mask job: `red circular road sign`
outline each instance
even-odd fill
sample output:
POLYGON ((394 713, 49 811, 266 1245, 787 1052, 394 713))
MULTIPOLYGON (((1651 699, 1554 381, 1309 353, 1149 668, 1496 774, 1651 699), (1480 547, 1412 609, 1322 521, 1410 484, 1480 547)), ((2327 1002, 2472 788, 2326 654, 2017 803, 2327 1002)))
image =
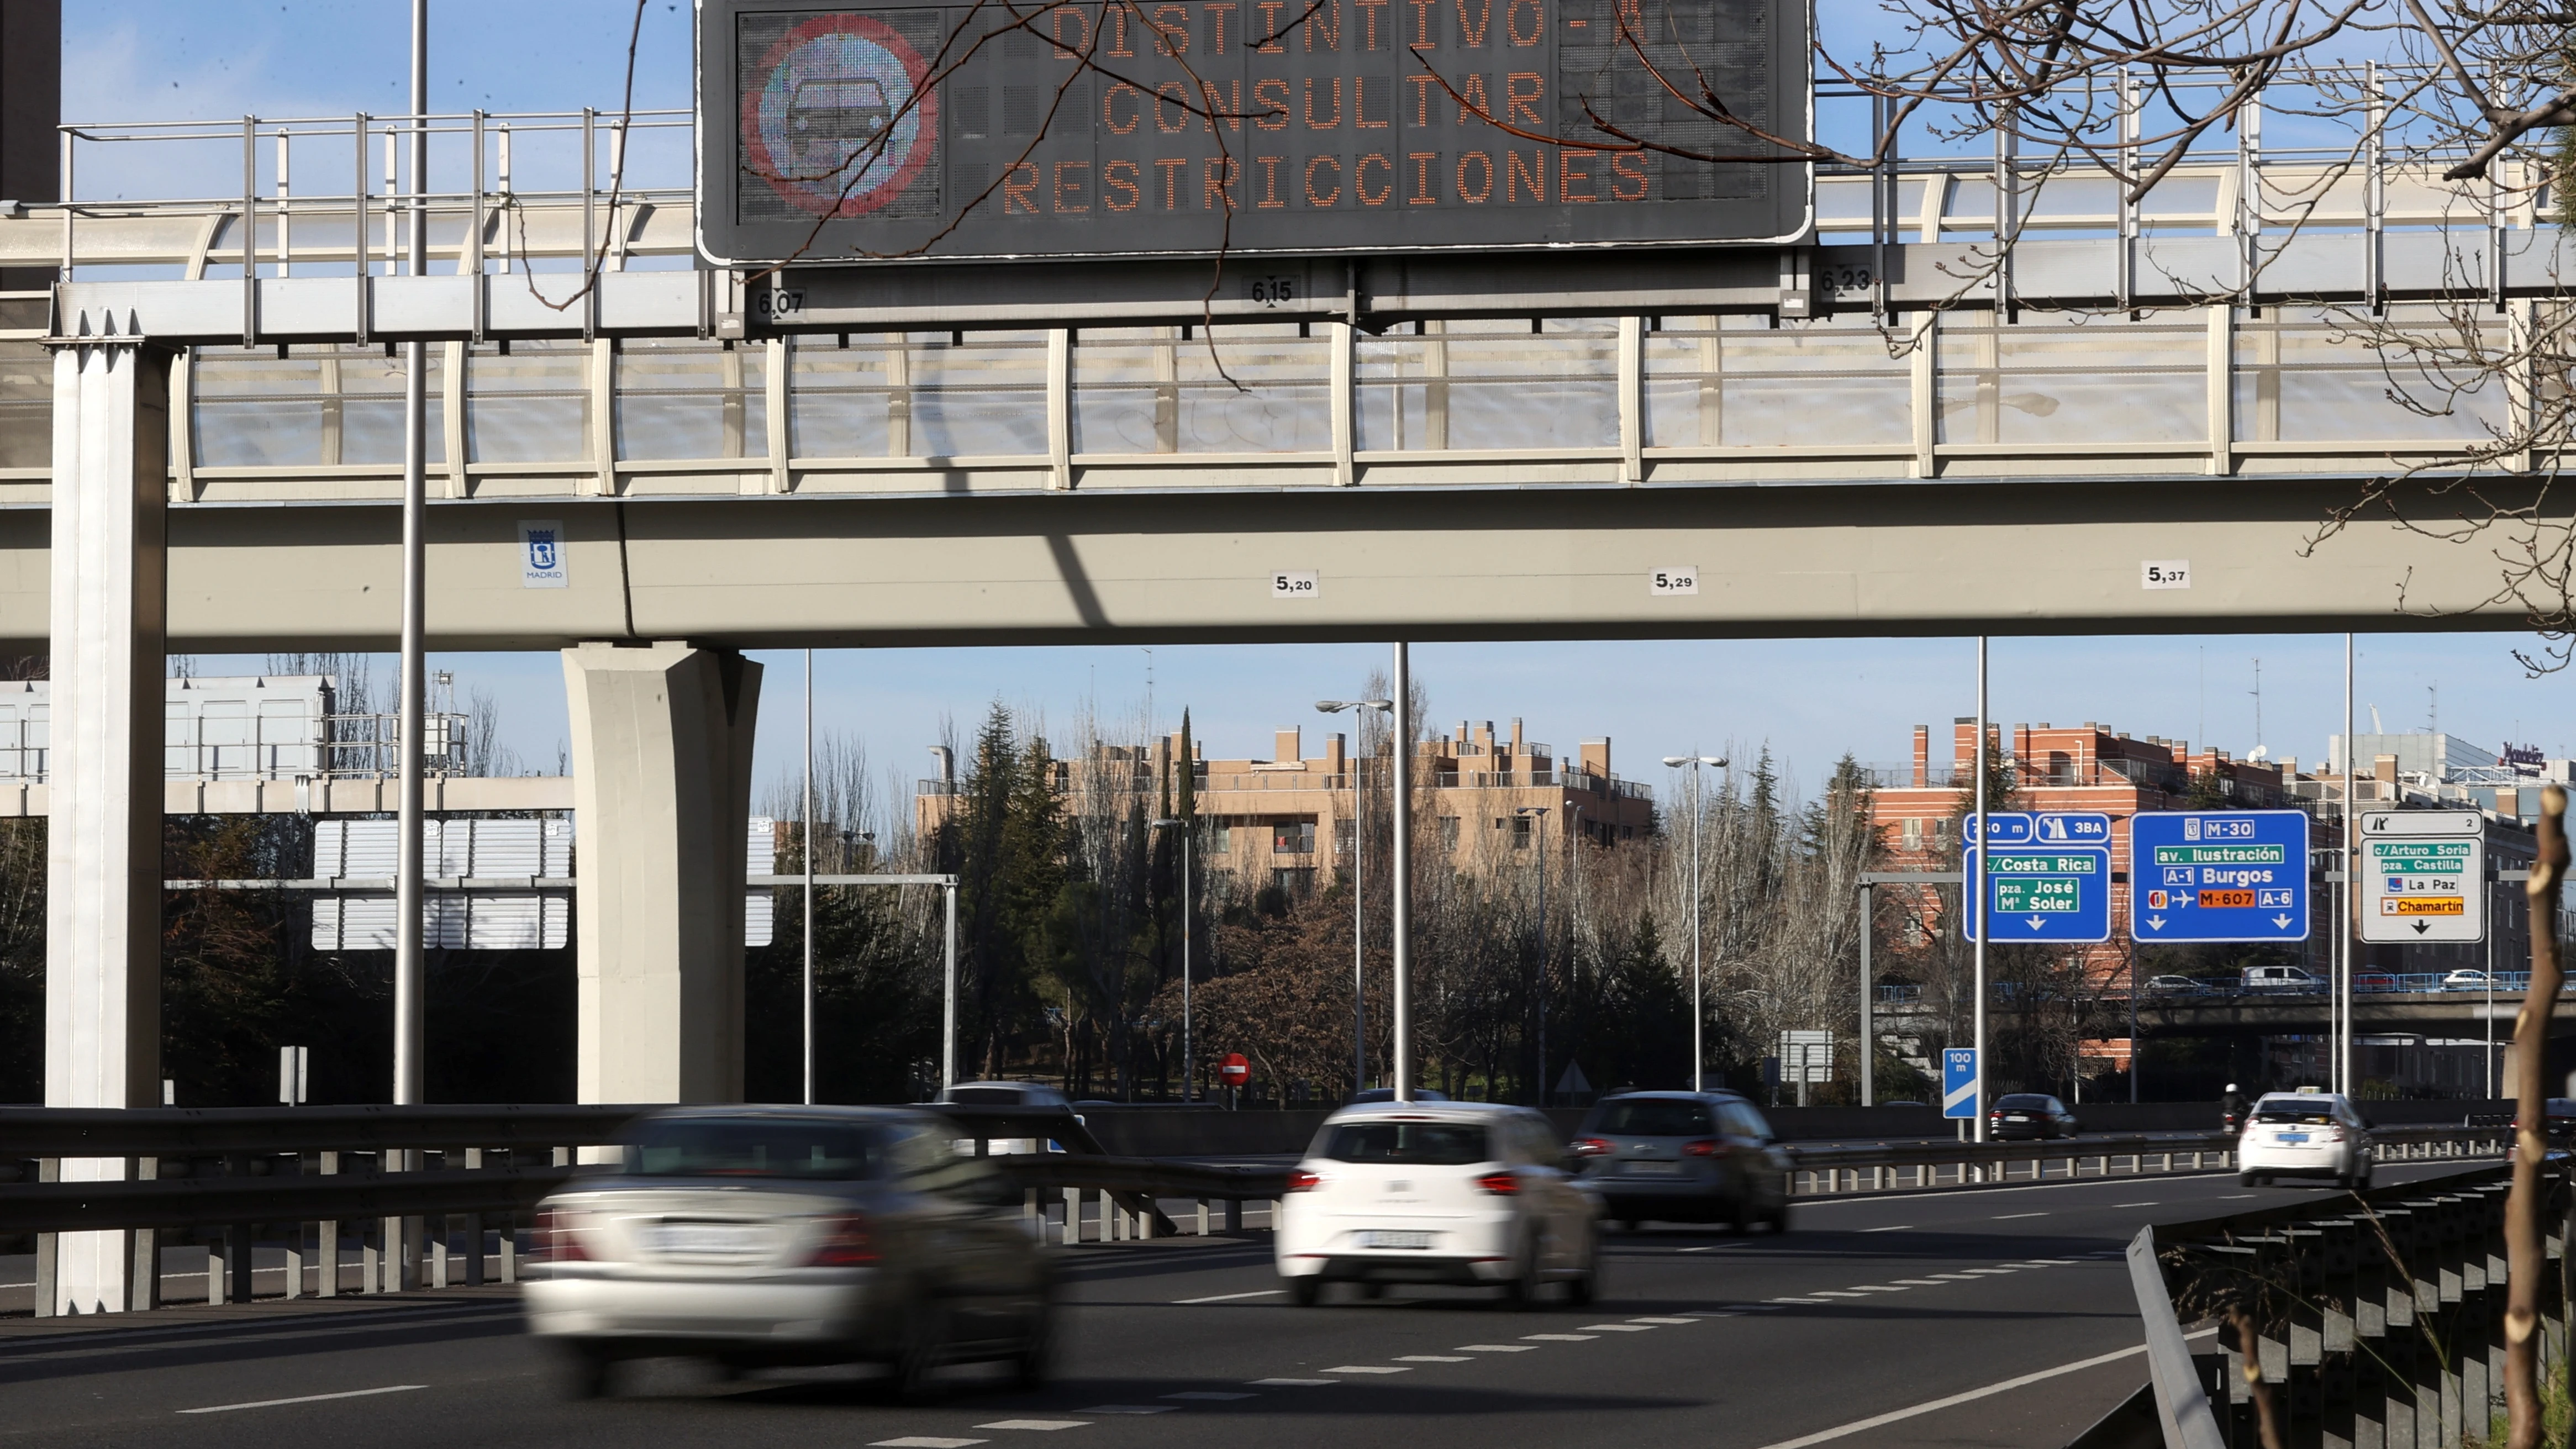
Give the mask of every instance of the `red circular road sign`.
POLYGON ((1227 1054, 1220 1064, 1218 1074, 1221 1082, 1228 1086, 1241 1086, 1248 1083, 1250 1071, 1247 1059, 1240 1053, 1227 1054))

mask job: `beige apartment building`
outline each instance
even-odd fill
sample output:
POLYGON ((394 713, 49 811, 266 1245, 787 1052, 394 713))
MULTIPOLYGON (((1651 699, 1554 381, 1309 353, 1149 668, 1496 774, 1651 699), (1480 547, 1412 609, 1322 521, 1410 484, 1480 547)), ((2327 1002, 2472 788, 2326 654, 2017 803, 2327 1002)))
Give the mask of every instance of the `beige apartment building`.
MULTIPOLYGON (((1573 761, 1560 760, 1550 745, 1526 740, 1518 718, 1499 736, 1492 722, 1458 722, 1452 733, 1417 745, 1417 789, 1428 793, 1424 837, 1414 843, 1420 856, 1444 855, 1458 868, 1510 860, 1542 847, 1558 851, 1577 836, 1606 848, 1637 840, 1653 829, 1654 811, 1651 788, 1613 775, 1609 739, 1583 741, 1573 761)), ((1193 743, 1196 804, 1205 863, 1251 890, 1275 885, 1296 894, 1347 876, 1355 857, 1355 809, 1385 809, 1388 763, 1382 756, 1364 763, 1370 799, 1358 799, 1359 759, 1343 733, 1329 734, 1310 757, 1300 728, 1277 730, 1271 759, 1210 759, 1193 743)), ((1059 762, 1057 788, 1070 794, 1078 773, 1157 798, 1181 743, 1177 733, 1145 746, 1099 745, 1096 760, 1059 762)), ((954 806, 956 785, 949 781, 924 781, 916 801, 916 825, 926 833, 938 829, 954 806)))

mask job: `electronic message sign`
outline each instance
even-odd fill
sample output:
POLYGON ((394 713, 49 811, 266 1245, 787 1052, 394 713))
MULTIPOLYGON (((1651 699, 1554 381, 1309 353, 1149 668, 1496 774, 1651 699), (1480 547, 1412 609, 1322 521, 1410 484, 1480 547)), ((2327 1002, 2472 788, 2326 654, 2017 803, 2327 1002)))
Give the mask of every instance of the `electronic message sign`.
POLYGON ((1809 0, 1694 0, 1683 6, 1616 0, 1076 0, 1055 4, 861 4, 799 9, 763 0, 698 0, 698 222, 702 252, 720 263, 1374 253, 1796 240, 1810 225, 1809 167, 1728 159, 1781 151, 1685 102, 1705 84, 1731 114, 1777 137, 1810 134, 1809 0))

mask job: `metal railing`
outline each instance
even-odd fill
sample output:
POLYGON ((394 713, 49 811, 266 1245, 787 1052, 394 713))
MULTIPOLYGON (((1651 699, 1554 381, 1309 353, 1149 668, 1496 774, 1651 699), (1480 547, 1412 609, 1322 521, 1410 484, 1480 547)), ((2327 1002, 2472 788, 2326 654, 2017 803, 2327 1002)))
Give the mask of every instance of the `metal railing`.
MULTIPOLYGON (((2255 1444, 2266 1417, 2283 1444, 2454 1444, 2483 1439, 2502 1404, 2506 1276, 2505 1207, 2511 1168, 2488 1168, 2223 1218, 2142 1228, 2129 1245, 2127 1262, 2147 1341, 2151 1400, 2166 1444, 2201 1449, 2255 1444), (2195 1354, 2183 1329, 2205 1323, 2219 1329, 2210 1347, 2195 1354)), ((2575 1211, 2561 1154, 2545 1176, 2548 1272, 2541 1291, 2544 1378, 2554 1378, 2568 1347, 2567 1245, 2575 1211)))
MULTIPOLYGON (((2215 1132, 2192 1134, 2120 1134, 2025 1142, 1921 1142, 1787 1149, 1796 1164, 1791 1176, 1792 1193, 1798 1196, 1848 1195, 2050 1180, 2235 1170, 2236 1136, 2215 1132)), ((2500 1125, 2392 1127, 2370 1129, 2374 1163, 2475 1158, 2503 1154, 2512 1137, 2510 1122, 2500 1125)))

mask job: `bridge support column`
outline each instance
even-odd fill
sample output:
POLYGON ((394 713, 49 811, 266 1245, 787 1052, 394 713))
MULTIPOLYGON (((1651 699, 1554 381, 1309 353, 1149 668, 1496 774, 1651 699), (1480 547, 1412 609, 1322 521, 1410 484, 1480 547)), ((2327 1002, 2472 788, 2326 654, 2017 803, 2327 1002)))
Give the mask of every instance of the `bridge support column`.
MULTIPOLYGON (((160 923, 169 353, 130 336, 88 337, 55 350, 50 605, 51 732, 46 995, 46 1103, 58 1107, 143 1107, 160 1105, 160 923)), ((89 1313, 150 1306, 155 1274, 149 1232, 62 1233, 53 1244, 51 1301, 37 1304, 39 1313, 89 1313)), ((124 1179, 135 1166, 125 1160, 66 1158, 59 1172, 64 1182, 124 1179)))
POLYGON ((577 829, 578 1095, 582 1102, 732 1102, 743 1096, 743 974, 746 841, 754 730, 761 668, 735 652, 664 642, 638 648, 589 643, 562 653, 571 724, 577 829))

